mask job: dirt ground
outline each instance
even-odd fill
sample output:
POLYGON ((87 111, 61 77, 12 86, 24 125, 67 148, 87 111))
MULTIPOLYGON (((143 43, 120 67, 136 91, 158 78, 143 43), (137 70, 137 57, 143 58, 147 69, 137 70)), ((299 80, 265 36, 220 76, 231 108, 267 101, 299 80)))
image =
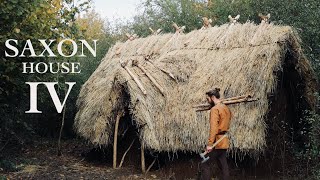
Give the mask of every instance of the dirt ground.
POLYGON ((20 152, 13 152, 17 155, 7 152, 5 159, 8 159, 15 164, 16 172, 5 172, 4 169, 0 169, 0 179, 73 179, 159 179, 158 176, 150 172, 146 175, 141 174, 139 169, 136 167, 129 166, 117 169, 113 169, 111 164, 108 162, 103 162, 90 159, 86 153, 90 151, 90 147, 75 141, 62 141, 62 155, 57 157, 57 150, 56 146, 57 142, 49 141, 43 140, 45 141, 40 141, 32 145, 22 148, 20 152))
MULTIPOLYGON (((98 153, 92 153, 92 147, 89 145, 77 140, 68 140, 62 141, 62 155, 57 157, 57 142, 50 140, 40 140, 32 145, 24 146, 19 151, 14 150, 0 154, 0 160, 6 159, 14 163, 14 169, 8 170, 0 169, 0 180, 3 179, 197 179, 199 157, 195 154, 191 156, 179 157, 180 161, 173 161, 161 166, 161 168, 155 163, 154 168, 150 170, 147 174, 141 174, 140 163, 136 158, 129 158, 133 155, 129 153, 124 161, 122 168, 114 169, 112 167, 112 156, 108 155, 107 158, 98 153), (137 161, 134 163, 131 161, 137 161)), ((270 177, 260 178, 253 175, 247 175, 243 176, 243 172, 239 169, 231 167, 231 171, 232 179, 279 179, 270 177)), ((146 163, 147 168, 152 161, 148 160, 146 163)), ((122 156, 118 157, 119 161, 122 156)))

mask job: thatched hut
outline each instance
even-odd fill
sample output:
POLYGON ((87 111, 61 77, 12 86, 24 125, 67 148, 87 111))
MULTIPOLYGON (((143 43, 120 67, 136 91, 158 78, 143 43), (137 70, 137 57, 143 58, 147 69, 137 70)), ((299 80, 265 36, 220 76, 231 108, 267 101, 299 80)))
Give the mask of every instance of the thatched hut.
MULTIPOLYGON (((260 153, 266 146, 266 135, 268 131, 267 123, 272 103, 303 109, 314 108, 315 104, 314 94, 317 90, 317 83, 312 68, 302 52, 297 35, 291 27, 268 24, 255 25, 251 23, 216 26, 205 30, 195 30, 186 34, 173 34, 153 35, 148 37, 116 43, 108 52, 97 69, 82 87, 77 103, 79 109, 77 113, 74 126, 78 134, 94 144, 102 146, 112 144, 117 116, 122 115, 128 117, 121 119, 136 128, 140 141, 148 149, 171 152, 186 151, 198 152, 202 150, 207 140, 209 128, 208 121, 208 111, 196 112, 192 106, 206 102, 205 92, 214 87, 220 87, 224 98, 250 94, 259 101, 229 105, 233 114, 230 133, 231 137, 231 151, 236 152, 248 152, 252 150, 260 153), (291 94, 285 101, 279 95, 280 90, 282 95, 291 94), (296 98, 291 102, 290 97, 296 98)), ((290 112, 292 108, 287 108, 286 111, 290 112)))

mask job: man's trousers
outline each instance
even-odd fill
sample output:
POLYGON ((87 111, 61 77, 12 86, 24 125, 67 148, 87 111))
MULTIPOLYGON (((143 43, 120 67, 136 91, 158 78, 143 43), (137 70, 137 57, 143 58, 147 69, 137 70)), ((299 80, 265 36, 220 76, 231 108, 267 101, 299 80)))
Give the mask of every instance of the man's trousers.
POLYGON ((226 149, 213 149, 207 156, 211 157, 209 159, 209 160, 201 164, 201 179, 204 180, 210 180, 212 176, 210 165, 212 163, 218 162, 217 163, 218 166, 222 172, 222 176, 223 180, 229 180, 230 178, 228 166, 226 156, 226 149))

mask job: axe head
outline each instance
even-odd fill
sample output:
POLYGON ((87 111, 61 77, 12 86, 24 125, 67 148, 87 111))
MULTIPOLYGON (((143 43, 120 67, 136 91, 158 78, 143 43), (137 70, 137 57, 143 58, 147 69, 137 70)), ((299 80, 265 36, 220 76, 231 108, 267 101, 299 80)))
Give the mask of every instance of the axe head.
POLYGON ((199 154, 202 159, 201 163, 204 163, 210 159, 210 158, 208 155, 206 158, 207 152, 204 152, 199 154))

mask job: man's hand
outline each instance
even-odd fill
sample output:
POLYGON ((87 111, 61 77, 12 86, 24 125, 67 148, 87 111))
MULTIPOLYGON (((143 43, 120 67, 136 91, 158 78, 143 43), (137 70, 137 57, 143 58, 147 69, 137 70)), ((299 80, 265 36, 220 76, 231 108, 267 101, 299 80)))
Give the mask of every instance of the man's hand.
POLYGON ((207 153, 210 153, 211 152, 213 148, 211 146, 207 146, 206 149, 207 153))

